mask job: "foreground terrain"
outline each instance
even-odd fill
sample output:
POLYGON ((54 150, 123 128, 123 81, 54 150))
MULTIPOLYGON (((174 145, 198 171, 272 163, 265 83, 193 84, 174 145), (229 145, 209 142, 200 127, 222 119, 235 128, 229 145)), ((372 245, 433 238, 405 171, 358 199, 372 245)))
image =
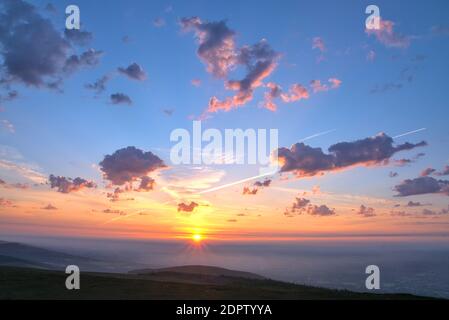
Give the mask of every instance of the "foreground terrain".
MULTIPOLYGON (((81 289, 69 291, 65 287, 66 275, 63 270, 59 271, 16 267, 0 267, 0 299, 199 299, 203 300, 212 299, 421 299, 417 296, 402 294, 381 294, 359 293, 341 290, 333 290, 292 284, 260 278, 255 275, 248 278, 234 277, 231 270, 212 267, 198 266, 188 266, 150 271, 136 272, 125 274, 99 273, 85 272, 81 274, 81 289), (226 275, 222 275, 218 270, 225 270, 226 275), (213 272, 204 272, 207 270, 213 270, 213 272)), ((238 277, 241 272, 237 272, 238 277)))

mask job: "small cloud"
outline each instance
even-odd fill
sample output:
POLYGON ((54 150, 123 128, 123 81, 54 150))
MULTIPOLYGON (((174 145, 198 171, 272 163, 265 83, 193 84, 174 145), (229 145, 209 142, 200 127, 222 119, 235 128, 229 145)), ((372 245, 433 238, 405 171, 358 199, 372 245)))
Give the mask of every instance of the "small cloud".
POLYGON ((57 210, 57 208, 51 204, 49 204, 41 209, 45 210, 57 210))
POLYGON ((73 44, 80 46, 84 46, 88 44, 92 41, 93 37, 92 33, 87 31, 83 31, 76 29, 66 29, 65 28, 64 33, 66 39, 73 44))
POLYGON ((429 176, 430 175, 436 171, 435 169, 429 167, 429 168, 424 169, 420 174, 421 177, 429 176))
POLYGON ((132 100, 131 99, 128 95, 121 93, 110 94, 111 103, 114 104, 126 104, 130 105, 132 104, 132 100))
POLYGON ((3 119, 2 121, 1 119, 2 128, 3 126, 4 130, 8 131, 8 132, 13 134, 14 132, 15 134, 15 128, 13 124, 7 120, 3 119))
POLYGON ((258 189, 256 188, 252 188, 252 189, 248 187, 244 187, 242 193, 244 195, 256 195, 258 191, 258 189))
POLYGON ((285 102, 291 102, 298 101, 302 99, 307 99, 309 98, 309 94, 306 88, 304 87, 300 84, 293 84, 290 88, 288 94, 287 93, 283 93, 280 95, 282 100, 285 102))
POLYGON ((419 202, 417 202, 409 201, 406 206, 409 207, 415 207, 424 206, 424 204, 422 204, 419 202))
POLYGON ((58 192, 63 193, 69 193, 78 191, 85 188, 96 188, 96 184, 94 182, 86 180, 82 178, 78 177, 74 179, 60 176, 49 175, 49 180, 51 189, 56 188, 58 192))
POLYGON ((366 29, 365 32, 369 35, 374 35, 378 41, 387 47, 402 48, 406 48, 410 45, 411 37, 406 36, 396 32, 394 30, 395 23, 389 20, 380 19, 380 24, 379 29, 366 29))
POLYGON ((101 93, 106 90, 106 83, 110 80, 110 76, 108 75, 104 75, 93 83, 89 84, 86 84, 85 87, 86 88, 90 90, 94 90, 97 94, 101 93))
POLYGON ((304 213, 314 216, 331 216, 336 214, 335 210, 330 208, 325 205, 315 205, 311 204, 310 200, 300 197, 296 197, 294 202, 290 207, 285 210, 284 215, 288 217, 292 217, 296 215, 300 215, 304 213))
POLYGON ((123 185, 126 183, 130 183, 145 176, 149 173, 157 169, 165 167, 165 165, 161 159, 150 151, 146 152, 133 146, 128 146, 130 147, 123 148, 116 151, 111 155, 106 155, 103 160, 99 163, 101 171, 103 172, 104 178, 108 180, 115 185, 123 185))
POLYGON ((141 179, 139 186, 139 187, 135 190, 140 192, 145 191, 150 191, 154 189, 155 181, 155 180, 150 177, 146 176, 142 176, 141 179))
POLYGON ((366 56, 366 58, 367 60, 372 62, 373 61, 375 60, 376 56, 376 54, 374 50, 369 50, 366 56))
POLYGON ((183 203, 179 203, 178 206, 177 211, 180 212, 180 211, 187 212, 193 212, 196 207, 198 207, 198 203, 194 202, 190 202, 190 204, 183 203))
POLYGON ((320 49, 318 50, 322 53, 326 51, 326 47, 324 42, 322 38, 320 37, 314 37, 312 41, 312 49, 320 49))
POLYGON ((201 85, 201 80, 199 79, 192 79, 191 82, 192 85, 196 87, 202 86, 201 85))
POLYGON ((256 181, 254 184, 254 186, 259 187, 269 187, 272 181, 271 179, 267 179, 263 181, 256 181))
POLYGON ((172 116, 175 110, 173 109, 163 109, 162 111, 164 114, 168 116, 172 116))
POLYGON ((440 176, 444 176, 449 175, 449 165, 446 165, 442 171, 435 173, 435 175, 440 176))
POLYGON ((407 179, 402 182, 394 187, 398 197, 402 197, 414 195, 429 194, 442 194, 449 195, 449 180, 438 180, 432 177, 426 176, 424 177, 420 177, 413 179, 407 179))
POLYGON ((372 217, 376 216, 375 211, 373 208, 364 206, 365 205, 361 205, 357 213, 358 214, 364 217, 372 217))
POLYGON ((157 27, 155 28, 160 28, 165 26, 166 24, 166 22, 164 18, 159 17, 153 20, 153 26, 157 27))
POLYGON ((436 211, 438 210, 423 209, 421 214, 425 216, 439 216, 449 214, 449 205, 448 208, 444 208, 440 210, 436 211))
POLYGON ((14 205, 12 201, 4 198, 0 198, 0 207, 13 207, 14 205))
POLYGON ((121 73, 127 76, 128 78, 139 81, 143 81, 147 79, 147 75, 146 73, 141 66, 136 63, 132 63, 132 64, 125 68, 119 67, 118 70, 121 73))
POLYGON ((398 173, 396 172, 390 171, 389 174, 390 179, 391 178, 399 176, 398 175, 398 173))
POLYGON ((116 209, 112 209, 108 208, 103 210, 103 213, 111 214, 126 215, 124 211, 116 209))

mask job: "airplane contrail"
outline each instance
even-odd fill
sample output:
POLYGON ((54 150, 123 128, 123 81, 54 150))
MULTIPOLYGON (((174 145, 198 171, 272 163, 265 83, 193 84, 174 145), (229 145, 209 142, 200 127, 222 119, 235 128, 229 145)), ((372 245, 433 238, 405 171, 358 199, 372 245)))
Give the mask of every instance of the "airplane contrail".
POLYGON ((279 171, 274 171, 272 172, 271 172, 243 179, 230 183, 205 190, 199 192, 198 194, 202 194, 211 192, 219 190, 225 188, 243 183, 249 181, 263 177, 264 177, 276 174, 279 171))
POLYGON ((411 134, 416 133, 427 129, 425 128, 421 128, 416 130, 411 131, 401 134, 397 135, 393 137, 394 139, 397 138, 405 136, 411 134))
MULTIPOLYGON (((202 191, 197 194, 203 194, 208 193, 236 185, 249 181, 264 177, 273 175, 279 172, 278 170, 271 172, 255 176, 250 177, 233 182, 202 191)), ((331 129, 333 130, 330 130, 311 135, 300 140, 298 141, 301 142, 317 137, 336 131, 336 129, 331 129)))
POLYGON ((330 133, 336 131, 336 129, 331 129, 333 130, 330 130, 318 133, 307 137, 300 140, 298 141, 301 142, 317 137, 330 133))

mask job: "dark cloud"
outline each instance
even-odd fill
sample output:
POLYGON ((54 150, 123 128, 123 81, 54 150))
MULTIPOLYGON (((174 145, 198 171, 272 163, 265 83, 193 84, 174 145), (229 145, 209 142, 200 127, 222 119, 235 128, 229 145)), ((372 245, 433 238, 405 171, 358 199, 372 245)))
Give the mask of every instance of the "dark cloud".
POLYGON ((420 177, 413 179, 407 179, 402 182, 394 187, 394 189, 397 193, 396 197, 397 196, 406 196, 426 194, 437 194, 439 193, 449 195, 449 180, 438 180, 432 177, 424 176, 426 177, 420 177))
POLYGON ((79 29, 65 29, 64 32, 65 38, 70 42, 76 45, 83 46, 87 45, 91 42, 93 38, 93 34, 91 32, 78 30, 79 29))
POLYGON ((118 187, 116 188, 115 188, 113 192, 108 192, 106 197, 110 199, 110 201, 115 202, 120 200, 120 194, 124 192, 126 192, 125 191, 118 187))
POLYGON ((85 87, 86 88, 90 90, 94 90, 97 94, 101 93, 106 90, 106 83, 110 80, 110 76, 108 75, 104 75, 93 83, 89 84, 86 84, 85 87))
POLYGON ((259 187, 269 187, 272 181, 271 179, 267 179, 263 181, 256 181, 254 184, 254 186, 259 187))
POLYGON ((13 207, 14 205, 12 201, 4 198, 0 198, 0 207, 13 207))
POLYGON ((4 180, 0 179, 0 185, 6 185, 6 182, 4 180))
POLYGON ((189 18, 182 18, 180 22, 183 30, 187 31, 194 30, 196 35, 199 46, 197 52, 198 55, 206 65, 207 71, 220 78, 225 78, 230 70, 235 66, 237 60, 237 56, 235 48, 235 32, 228 28, 225 21, 211 22, 203 22, 199 17, 191 17, 189 18))
POLYGON ((409 207, 415 207, 424 206, 424 204, 422 204, 419 202, 417 202, 409 201, 406 206, 409 207))
POLYGON ((439 216, 449 214, 449 205, 448 208, 444 208, 440 210, 436 211, 437 210, 423 209, 422 211, 422 215, 427 216, 439 216))
POLYGON ((41 16, 37 11, 36 7, 21 0, 5 0, 0 2, 0 55, 2 63, 1 74, 1 80, 6 83, 19 82, 32 86, 39 87, 58 88, 68 71, 73 72, 76 68, 88 64, 93 66, 89 51, 81 56, 71 54, 74 49, 69 41, 58 31, 54 27, 51 21, 41 16))
POLYGON ((440 176, 442 176, 449 175, 449 165, 446 165, 442 171, 435 173, 435 175, 440 176))
POLYGON ((306 213, 310 215, 319 216, 329 216, 337 214, 334 209, 331 209, 325 205, 321 205, 319 206, 311 204, 310 200, 300 197, 296 197, 294 203, 290 207, 285 210, 284 215, 288 217, 292 217, 295 215, 300 215, 306 213))
POLYGON ((109 209, 105 209, 104 208, 103 213, 113 214, 126 215, 125 212, 117 209, 113 209, 107 208, 109 209))
POLYGON ((6 102, 14 100, 19 96, 18 92, 15 90, 11 90, 13 91, 9 91, 6 95, 1 95, 0 93, 0 107, 4 101, 5 102, 6 102))
POLYGON ((49 177, 50 187, 53 188, 57 188, 57 192, 66 193, 75 192, 85 188, 95 188, 96 186, 94 182, 90 181, 84 179, 79 177, 72 179, 67 177, 50 175, 49 177))
POLYGON ((427 145, 425 141, 415 144, 406 142, 397 146, 393 146, 393 139, 384 133, 381 133, 375 136, 351 142, 343 142, 332 145, 328 150, 329 154, 324 154, 321 148, 313 148, 303 143, 296 143, 290 148, 278 148, 278 155, 281 166, 281 172, 294 172, 299 176, 312 176, 326 172, 345 169, 349 167, 358 165, 371 166, 387 163, 392 155, 400 151, 410 150, 414 148, 427 145))
POLYGON ((180 212, 180 211, 187 212, 191 212, 199 205, 195 202, 190 202, 190 204, 182 203, 178 204, 178 206, 177 211, 180 212))
POLYGON ((163 109, 163 111, 162 109, 163 113, 167 115, 168 116, 172 116, 174 112, 174 109, 163 109))
POLYGON ((123 148, 116 151, 111 155, 106 155, 102 161, 99 164, 105 178, 115 185, 122 185, 128 182, 131 182, 136 180, 159 168, 166 167, 160 158, 149 151, 145 152, 133 146, 128 146, 130 147, 123 148))
POLYGON ((398 175, 398 173, 396 172, 392 172, 392 171, 389 173, 389 177, 394 178, 392 177, 397 177, 398 175))
POLYGON ((395 165, 400 167, 405 166, 413 162, 411 159, 402 158, 402 159, 393 160, 395 165))
POLYGON ((421 177, 429 176, 430 175, 436 171, 435 169, 431 168, 427 168, 423 170, 420 174, 421 177))
POLYGON ((307 207, 307 213, 311 215, 318 216, 331 216, 336 214, 335 210, 330 208, 325 205, 319 205, 321 206, 314 205, 307 207))
POLYGON ((136 190, 137 191, 150 191, 154 189, 155 180, 153 178, 146 176, 142 176, 141 179, 139 186, 136 190))
POLYGON ((361 205, 357 213, 358 214, 364 217, 372 217, 376 216, 375 211, 373 208, 364 206, 365 205, 361 205))
POLYGON ((132 64, 125 68, 119 67, 118 70, 121 73, 134 80, 142 81, 146 80, 147 76, 145 72, 141 66, 136 63, 132 63, 132 64))
POLYGON ((132 103, 132 102, 131 98, 127 95, 122 93, 116 93, 110 95, 111 102, 114 104, 126 104, 131 105, 132 103))
POLYGON ((404 211, 393 211, 395 210, 391 211, 390 215, 393 216, 397 216, 401 217, 412 216, 412 214, 404 211))
POLYGON ((252 188, 246 187, 244 187, 242 193, 244 195, 256 195, 258 191, 258 189, 256 188, 250 189, 252 188))
POLYGON ((84 52, 80 55, 71 55, 67 60, 63 69, 67 72, 73 72, 77 70, 82 67, 89 67, 97 65, 99 62, 99 58, 102 56, 103 52, 101 51, 95 51, 97 50, 91 48, 84 52))
POLYGON ((57 210, 57 208, 51 204, 49 204, 41 209, 45 210, 57 210))

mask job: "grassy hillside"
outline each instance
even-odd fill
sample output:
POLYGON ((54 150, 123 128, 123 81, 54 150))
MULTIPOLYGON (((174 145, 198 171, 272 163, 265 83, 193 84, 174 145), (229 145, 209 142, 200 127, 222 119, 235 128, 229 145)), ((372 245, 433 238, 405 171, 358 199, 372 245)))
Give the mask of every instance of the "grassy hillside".
POLYGON ((16 267, 0 267, 0 299, 199 299, 203 300, 212 299, 420 299, 420 297, 402 294, 375 294, 357 293, 346 291, 325 289, 286 283, 264 279, 250 279, 210 274, 204 274, 204 269, 197 273, 191 271, 193 266, 189 266, 190 273, 165 270, 148 274, 125 274, 91 273, 85 272, 81 274, 81 289, 69 291, 65 287, 66 276, 64 272, 16 267))

